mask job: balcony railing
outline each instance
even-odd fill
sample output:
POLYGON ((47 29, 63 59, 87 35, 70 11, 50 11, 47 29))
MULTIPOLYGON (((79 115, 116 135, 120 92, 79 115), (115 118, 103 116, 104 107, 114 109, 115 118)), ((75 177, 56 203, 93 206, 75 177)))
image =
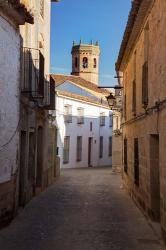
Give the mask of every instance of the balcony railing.
POLYGON ((22 50, 21 70, 21 92, 26 95, 33 99, 43 99, 44 97, 44 85, 45 81, 44 74, 44 58, 40 51, 38 49, 26 48, 24 47, 22 50))

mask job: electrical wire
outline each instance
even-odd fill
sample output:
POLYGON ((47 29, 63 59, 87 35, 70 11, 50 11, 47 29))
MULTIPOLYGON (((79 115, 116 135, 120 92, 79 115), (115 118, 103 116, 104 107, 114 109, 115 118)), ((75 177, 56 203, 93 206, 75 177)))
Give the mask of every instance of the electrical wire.
POLYGON ((19 119, 18 124, 12 135, 6 143, 0 146, 0 152, 4 150, 4 148, 8 146, 11 141, 12 141, 19 129, 19 127, 21 119, 19 119))

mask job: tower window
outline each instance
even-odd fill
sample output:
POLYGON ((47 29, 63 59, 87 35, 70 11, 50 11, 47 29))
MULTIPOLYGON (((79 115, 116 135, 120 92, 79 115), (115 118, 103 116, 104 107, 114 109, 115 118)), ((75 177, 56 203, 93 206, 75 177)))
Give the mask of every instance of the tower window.
POLYGON ((79 67, 78 66, 78 59, 79 58, 75 57, 75 68, 79 67))
POLYGON ((88 68, 88 59, 89 58, 85 57, 83 59, 83 68, 88 68))
POLYGON ((94 60, 94 68, 97 68, 97 61, 95 57, 94 60))

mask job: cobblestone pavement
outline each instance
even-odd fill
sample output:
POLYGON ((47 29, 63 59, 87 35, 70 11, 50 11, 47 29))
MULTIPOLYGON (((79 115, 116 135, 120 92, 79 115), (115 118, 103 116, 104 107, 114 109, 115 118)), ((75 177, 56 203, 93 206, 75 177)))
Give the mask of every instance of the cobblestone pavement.
POLYGON ((33 199, 8 227, 0 231, 0 250, 161 250, 165 249, 162 245, 157 236, 141 213, 137 208, 126 192, 121 187, 121 180, 120 176, 112 173, 110 168, 89 168, 91 169, 69 170, 63 171, 60 180, 46 191, 37 197, 33 199))

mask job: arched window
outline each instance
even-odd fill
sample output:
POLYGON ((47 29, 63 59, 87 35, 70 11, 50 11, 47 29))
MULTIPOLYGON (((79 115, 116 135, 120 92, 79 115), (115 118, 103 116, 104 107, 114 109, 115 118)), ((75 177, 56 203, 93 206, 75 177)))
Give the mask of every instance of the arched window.
POLYGON ((88 59, 89 58, 85 57, 83 59, 83 68, 88 68, 88 59))
POLYGON ((75 68, 79 67, 78 66, 78 59, 79 58, 75 57, 75 68))
POLYGON ((94 60, 94 68, 97 68, 97 61, 95 57, 94 60))

